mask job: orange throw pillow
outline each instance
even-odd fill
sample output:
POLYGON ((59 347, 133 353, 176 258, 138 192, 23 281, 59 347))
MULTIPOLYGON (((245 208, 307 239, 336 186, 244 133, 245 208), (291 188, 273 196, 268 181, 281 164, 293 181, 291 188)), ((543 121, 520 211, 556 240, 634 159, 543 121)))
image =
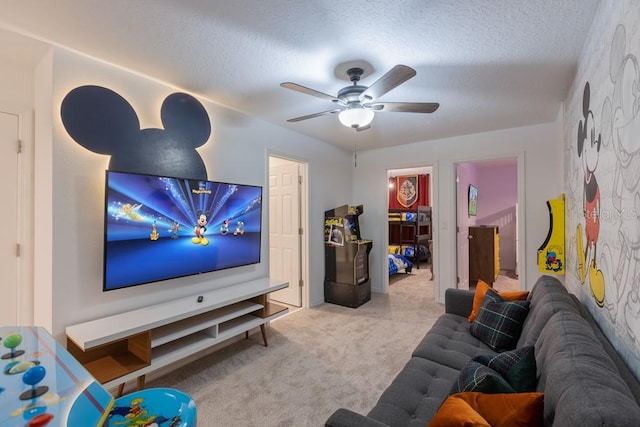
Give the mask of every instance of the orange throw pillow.
POLYGON ((530 427, 543 426, 544 393, 507 393, 489 394, 477 392, 463 392, 452 395, 447 398, 429 424, 429 427, 466 427, 471 426, 514 427, 525 426, 530 427))
MULTIPOLYGON (((474 296, 472 312, 469 314, 468 320, 470 323, 474 321, 480 309, 483 300, 486 293, 488 289, 491 289, 491 286, 482 280, 478 280, 474 296)), ((530 291, 504 291, 500 292, 496 291, 497 293, 507 301, 527 300, 526 299, 530 291)))
POLYGON ((431 420, 427 427, 492 427, 486 419, 485 419, 463 399, 457 397, 459 393, 448 397, 431 420))

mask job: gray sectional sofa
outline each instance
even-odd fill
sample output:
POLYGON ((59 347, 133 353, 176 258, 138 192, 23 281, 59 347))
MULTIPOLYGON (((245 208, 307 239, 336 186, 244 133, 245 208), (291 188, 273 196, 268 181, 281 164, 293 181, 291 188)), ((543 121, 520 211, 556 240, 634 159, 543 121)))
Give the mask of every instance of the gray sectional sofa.
MULTIPOLYGON (((640 426, 640 384, 610 345, 581 303, 554 276, 541 276, 529 294, 530 307, 516 347, 534 346, 537 372, 537 392, 544 392, 544 425, 568 427, 575 426, 640 426)), ((445 313, 439 318, 414 351, 409 361, 385 391, 367 416, 342 408, 333 413, 324 425, 334 427, 377 426, 427 426, 449 394, 463 367, 476 356, 496 353, 492 349, 470 333, 470 324, 467 319, 472 307, 474 291, 448 289, 445 298, 445 313)))

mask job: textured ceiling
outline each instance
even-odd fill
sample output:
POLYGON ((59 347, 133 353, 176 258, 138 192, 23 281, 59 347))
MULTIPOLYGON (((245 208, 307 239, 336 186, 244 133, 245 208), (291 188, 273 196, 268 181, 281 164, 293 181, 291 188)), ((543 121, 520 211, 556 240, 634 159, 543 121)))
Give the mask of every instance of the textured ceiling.
MULTIPOLYGON (((351 150, 362 150, 553 121, 574 75, 577 60, 598 5, 599 0, 351 0, 279 0, 178 0, 64 0, 54 1, 24 0, 4 4, 0 16, 0 28, 79 51, 167 82, 247 114, 351 150), (290 81, 333 95, 349 83, 344 71, 352 65, 361 65, 366 71, 360 84, 369 85, 398 63, 415 68, 417 75, 382 97, 380 101, 439 102, 441 107, 433 114, 377 112, 370 130, 359 132, 341 126, 336 115, 328 115, 296 123, 286 123, 286 119, 331 109, 333 103, 279 87, 280 82, 290 81)), ((10 55, 14 60, 41 52, 28 41, 26 50, 18 48, 6 31, 0 31, 0 60, 10 55)))

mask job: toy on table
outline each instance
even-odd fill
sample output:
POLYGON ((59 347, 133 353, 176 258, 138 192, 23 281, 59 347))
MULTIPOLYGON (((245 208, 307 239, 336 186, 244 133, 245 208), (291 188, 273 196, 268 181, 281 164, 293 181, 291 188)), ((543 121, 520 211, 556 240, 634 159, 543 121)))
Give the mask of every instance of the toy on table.
POLYGON ((6 348, 10 349, 10 353, 5 354, 1 356, 1 360, 13 359, 24 354, 25 350, 15 350, 16 347, 22 343, 22 335, 15 333, 7 336, 4 340, 3 344, 6 348))
POLYGON ((22 379, 23 383, 31 386, 31 389, 25 391, 19 396, 20 400, 28 400, 37 398, 45 393, 49 390, 49 386, 40 386, 36 387, 36 385, 43 380, 46 375, 46 370, 42 365, 37 365, 30 368, 23 374, 22 379))
POLYGON ((151 388, 131 393, 116 399, 114 406, 108 417, 108 426, 130 427, 139 426, 184 427, 195 427, 197 420, 197 412, 195 403, 189 395, 174 389, 166 388, 151 388))

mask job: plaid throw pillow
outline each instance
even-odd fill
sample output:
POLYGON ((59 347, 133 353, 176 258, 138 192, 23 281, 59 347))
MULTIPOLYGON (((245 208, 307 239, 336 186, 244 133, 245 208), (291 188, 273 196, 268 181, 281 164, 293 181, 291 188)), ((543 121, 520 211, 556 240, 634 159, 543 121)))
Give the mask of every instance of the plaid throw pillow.
POLYGON ((523 323, 528 313, 530 301, 516 301, 508 302, 497 293, 490 288, 485 295, 482 305, 476 318, 472 323, 470 329, 471 334, 485 343, 493 349, 497 351, 509 350, 514 349, 521 333, 523 323))
POLYGON ((492 369, 478 362, 470 360, 463 368, 460 372, 456 381, 450 391, 450 395, 460 392, 467 392, 471 391, 489 393, 515 393, 516 391, 503 377, 492 369))
POLYGON ((477 356, 472 360, 490 368, 499 374, 518 392, 531 392, 535 391, 537 383, 537 371, 534 350, 534 346, 526 346, 510 351, 506 351, 498 354, 477 356))
POLYGON ((448 394, 460 393, 462 391, 480 391, 484 393, 515 393, 516 391, 502 376, 492 369, 487 367, 480 363, 470 360, 458 374, 458 378, 448 394))

